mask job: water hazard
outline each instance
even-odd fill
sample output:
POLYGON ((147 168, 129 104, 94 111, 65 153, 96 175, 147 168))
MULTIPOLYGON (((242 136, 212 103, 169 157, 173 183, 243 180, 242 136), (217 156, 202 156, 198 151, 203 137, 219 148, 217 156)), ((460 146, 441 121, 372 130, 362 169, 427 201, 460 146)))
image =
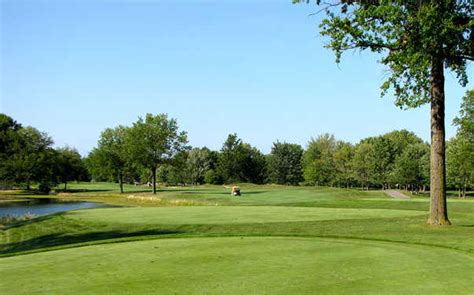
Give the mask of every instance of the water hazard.
POLYGON ((67 201, 51 198, 33 198, 15 202, 0 202, 0 217, 9 216, 19 216, 27 214, 31 214, 35 216, 40 216, 80 209, 88 209, 97 208, 116 207, 100 203, 77 201, 67 201))

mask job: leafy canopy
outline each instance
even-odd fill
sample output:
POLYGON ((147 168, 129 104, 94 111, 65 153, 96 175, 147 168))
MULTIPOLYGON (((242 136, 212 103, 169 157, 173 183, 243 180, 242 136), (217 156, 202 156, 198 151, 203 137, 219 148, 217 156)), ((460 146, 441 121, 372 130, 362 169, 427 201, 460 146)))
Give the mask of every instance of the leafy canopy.
MULTIPOLYGON (((446 67, 455 73, 461 86, 467 85, 466 60, 474 60, 474 21, 473 17, 474 5, 473 0, 380 0, 362 1, 346 0, 326 2, 319 0, 315 3, 323 7, 319 12, 325 12, 327 17, 320 23, 321 34, 330 38, 330 42, 326 46, 334 51, 336 56, 336 62, 339 63, 343 52, 354 49, 367 50, 382 54, 381 63, 389 68, 387 77, 381 87, 383 96, 392 88, 396 98, 395 104, 400 107, 417 107, 430 101, 431 64, 433 59, 441 60, 446 67)), ((310 0, 294 0, 293 3, 310 2, 310 0)))

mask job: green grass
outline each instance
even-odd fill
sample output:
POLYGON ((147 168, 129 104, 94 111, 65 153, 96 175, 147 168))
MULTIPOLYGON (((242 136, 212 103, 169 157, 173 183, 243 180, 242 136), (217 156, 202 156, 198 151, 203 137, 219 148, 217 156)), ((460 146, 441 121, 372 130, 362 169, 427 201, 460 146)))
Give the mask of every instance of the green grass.
POLYGON ((473 294, 474 288, 467 275, 474 272, 474 200, 449 199, 451 227, 430 227, 426 225, 429 202, 426 197, 417 197, 411 200, 395 200, 387 197, 381 192, 365 192, 354 190, 299 187, 242 185, 243 198, 230 197, 230 189, 221 186, 161 188, 156 197, 138 187, 128 186, 124 195, 119 194, 115 184, 71 184, 79 192, 57 195, 61 198, 96 201, 131 206, 126 208, 97 209, 69 212, 6 225, 0 232, 0 294, 129 294, 133 293, 196 294, 287 293, 291 294, 348 293, 473 294))
POLYGON ((157 240, 88 247, 36 254, 32 257, 22 256, 2 259, 0 270, 4 284, 0 287, 0 293, 8 294, 13 290, 19 294, 135 294, 139 293, 180 294, 234 294, 251 293, 255 294, 374 293, 426 294, 441 293, 461 294, 473 291, 471 282, 464 276, 453 275, 459 273, 469 274, 474 266, 473 258, 450 250, 380 242, 333 239, 286 238, 252 238, 214 238, 157 240), (446 285, 446 276, 450 283, 446 285))
POLYGON ((175 225, 186 224, 250 224, 259 223, 292 222, 355 219, 382 218, 387 218, 409 216, 424 215, 423 212, 408 210, 364 209, 330 208, 291 207, 263 206, 217 206, 211 207, 207 206, 174 207, 168 208, 164 207, 152 208, 125 208, 99 209, 84 211, 78 211, 68 214, 71 218, 87 222, 135 224, 175 225))

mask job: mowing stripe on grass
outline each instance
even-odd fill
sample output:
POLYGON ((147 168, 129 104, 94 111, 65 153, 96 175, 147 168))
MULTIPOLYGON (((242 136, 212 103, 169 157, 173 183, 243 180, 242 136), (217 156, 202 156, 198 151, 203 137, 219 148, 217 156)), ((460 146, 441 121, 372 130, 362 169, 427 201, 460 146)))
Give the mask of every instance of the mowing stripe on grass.
POLYGON ((124 208, 96 209, 71 212, 66 215, 67 217, 87 221, 110 223, 149 224, 231 224, 285 222, 310 221, 337 220, 381 218, 405 217, 422 215, 426 212, 410 210, 368 209, 330 208, 298 207, 263 206, 190 206, 188 207, 124 208))

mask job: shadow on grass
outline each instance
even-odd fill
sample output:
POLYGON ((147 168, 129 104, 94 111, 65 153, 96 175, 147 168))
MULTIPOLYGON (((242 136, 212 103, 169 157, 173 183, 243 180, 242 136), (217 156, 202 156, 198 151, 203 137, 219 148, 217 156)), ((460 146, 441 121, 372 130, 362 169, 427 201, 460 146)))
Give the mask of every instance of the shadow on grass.
POLYGON ((14 228, 18 228, 28 224, 32 224, 40 222, 47 220, 56 215, 59 215, 63 213, 64 212, 60 212, 60 213, 36 217, 32 219, 28 219, 19 221, 15 221, 11 223, 4 224, 0 224, 2 225, 4 230, 6 230, 14 228))
POLYGON ((66 234, 68 233, 51 234, 33 238, 28 240, 0 245, 0 255, 5 255, 28 251, 32 251, 57 246, 63 246, 90 242, 132 237, 145 236, 168 235, 184 233, 182 231, 159 229, 147 230, 128 232, 124 231, 114 231, 92 232, 80 234, 66 234))

